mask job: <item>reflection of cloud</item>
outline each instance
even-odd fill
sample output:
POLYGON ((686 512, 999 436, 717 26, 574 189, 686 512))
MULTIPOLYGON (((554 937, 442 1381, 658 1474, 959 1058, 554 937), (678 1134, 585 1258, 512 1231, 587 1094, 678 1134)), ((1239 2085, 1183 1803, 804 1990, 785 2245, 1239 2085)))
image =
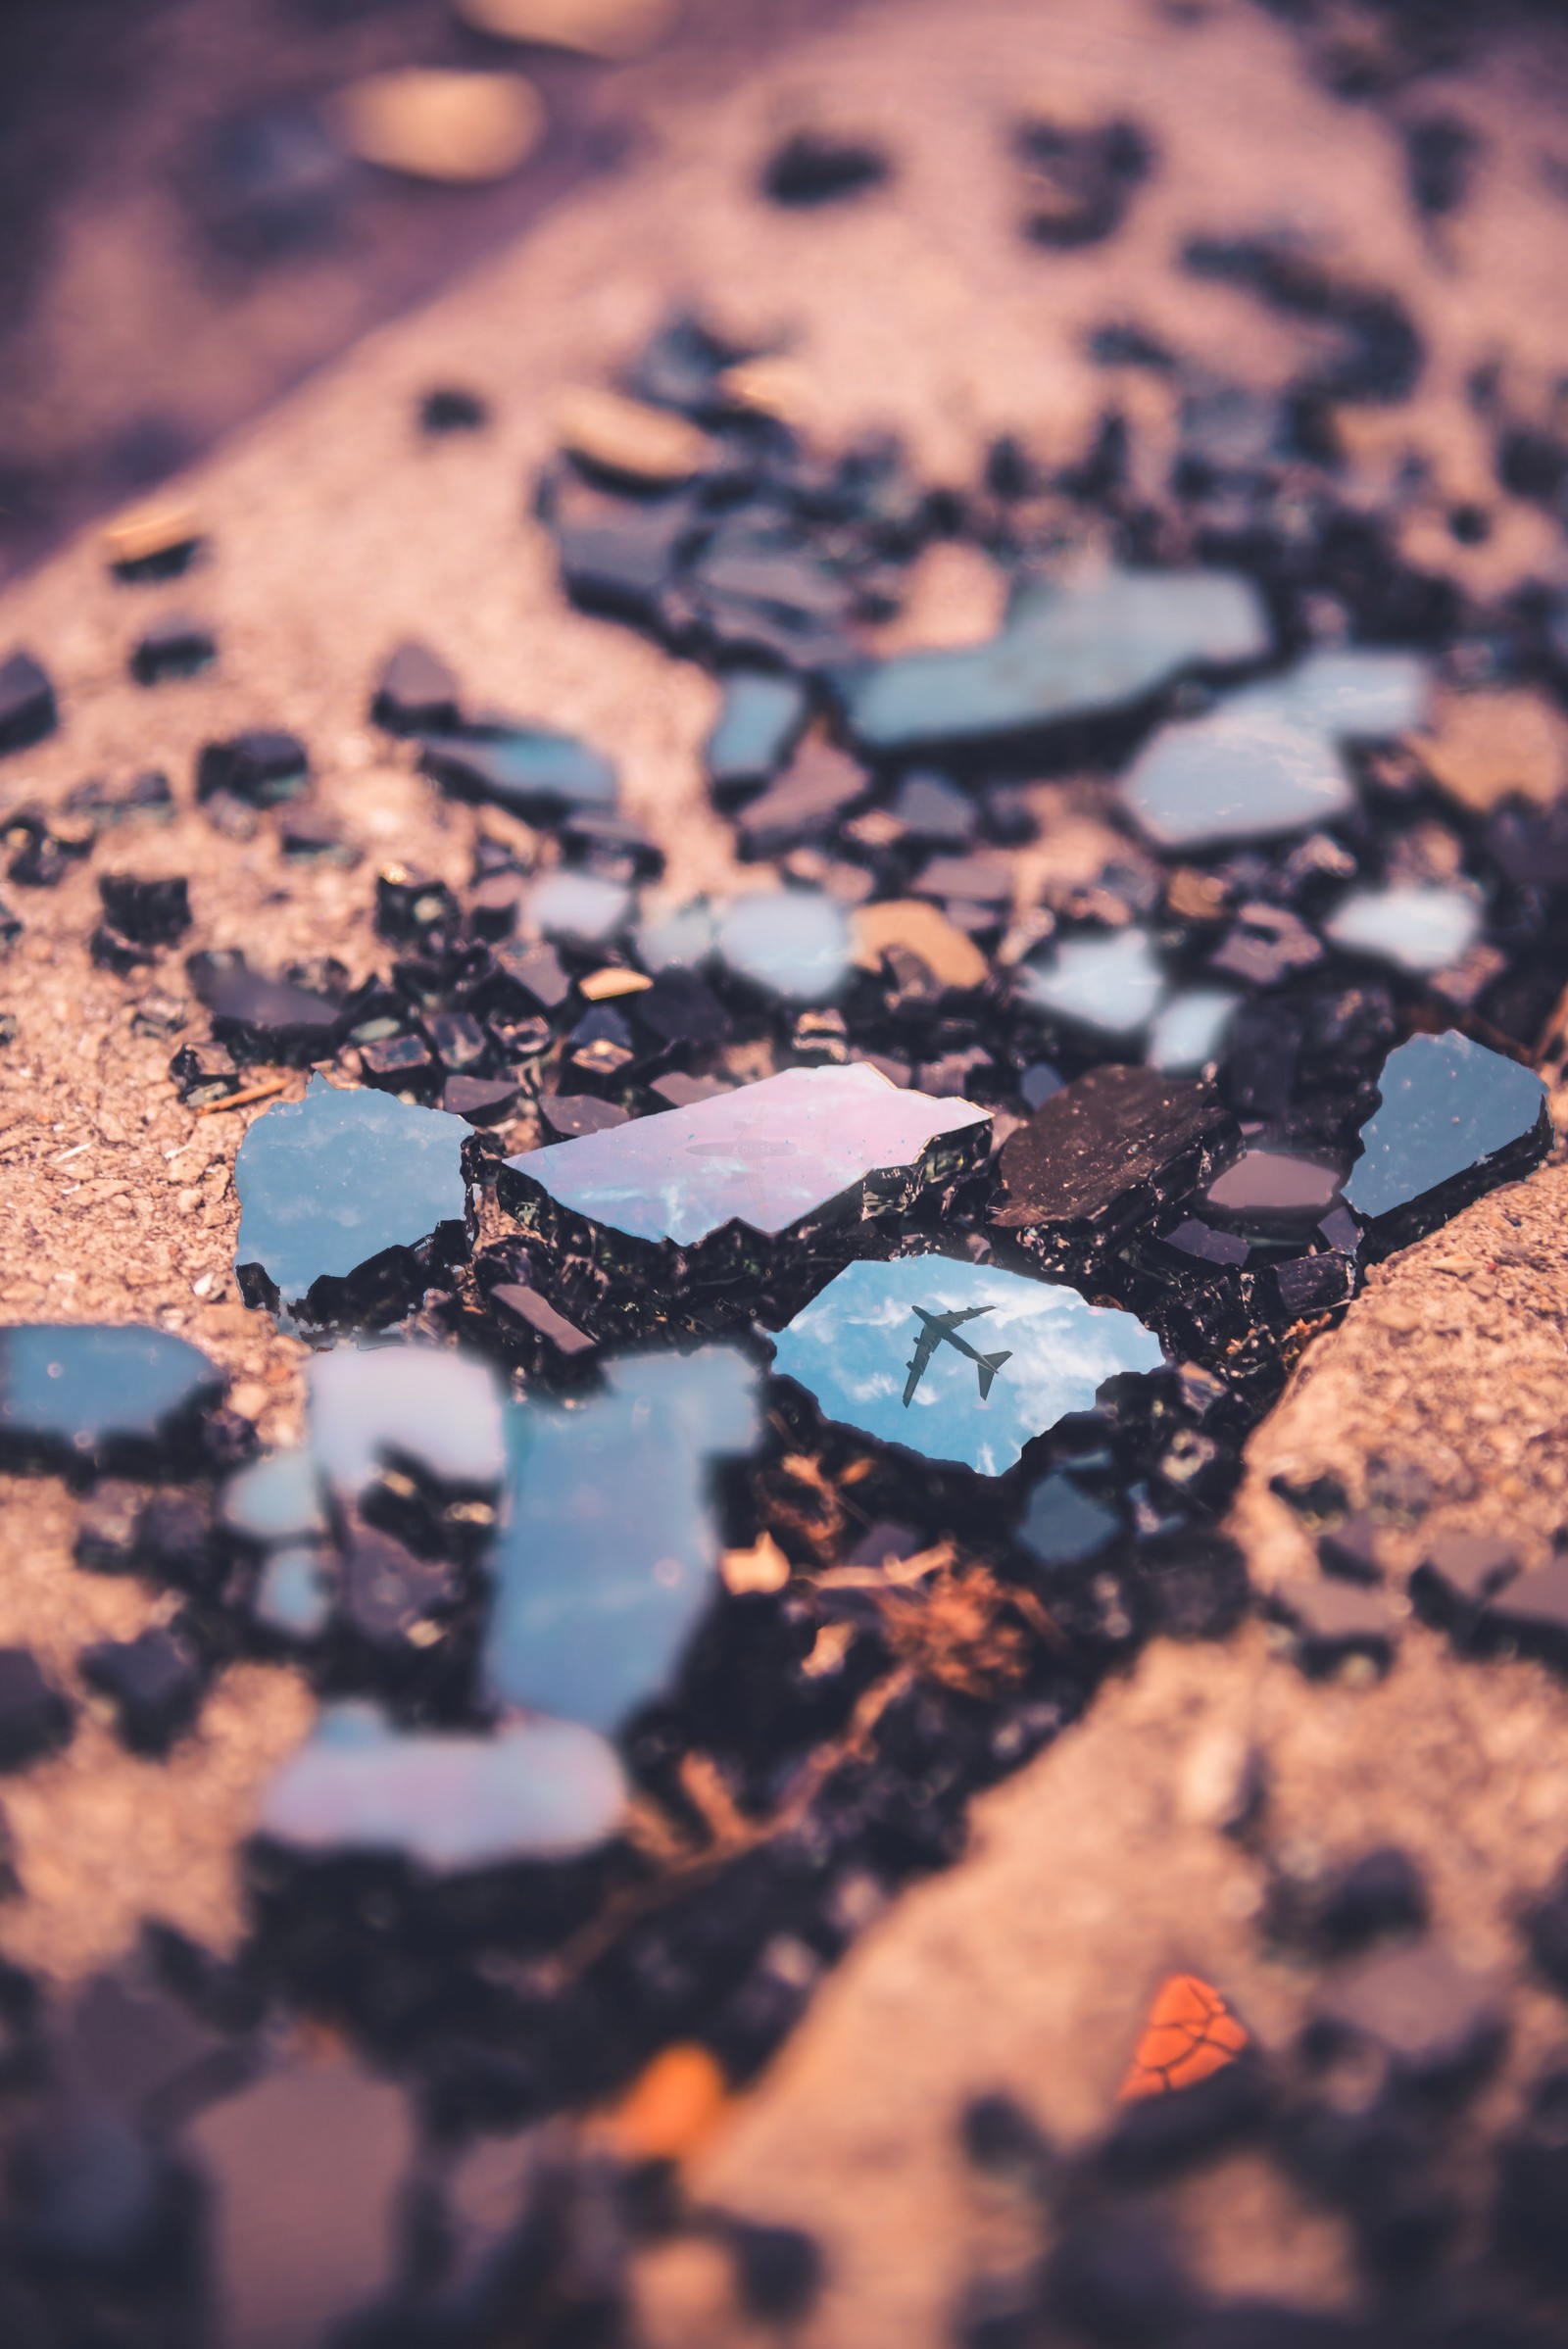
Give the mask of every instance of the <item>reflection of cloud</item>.
POLYGON ((850 1424, 882 1441, 997 1476, 1012 1465, 1026 1444, 1071 1412, 1090 1408, 1103 1381, 1122 1372, 1152 1371, 1163 1358, 1157 1340, 1129 1313, 1090 1306, 1071 1290, 1002 1270, 926 1257, 853 1264, 790 1324, 778 1341, 775 1369, 808 1389, 827 1417, 850 1424), (920 1330, 915 1304, 933 1313, 988 1305, 984 1320, 963 1324, 963 1335, 984 1331, 982 1351, 1009 1350, 1012 1356, 982 1401, 974 1362, 951 1346, 938 1345, 907 1409, 902 1400, 907 1370, 920 1330))

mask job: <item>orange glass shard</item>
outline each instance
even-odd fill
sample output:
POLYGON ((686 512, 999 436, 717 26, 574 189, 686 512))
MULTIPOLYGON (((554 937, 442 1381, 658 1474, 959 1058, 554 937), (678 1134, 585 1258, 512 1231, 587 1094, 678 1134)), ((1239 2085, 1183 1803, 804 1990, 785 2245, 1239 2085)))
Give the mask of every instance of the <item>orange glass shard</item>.
POLYGON ((712 2054, 699 2043, 674 2043, 653 2059, 613 2109, 603 2117, 602 2129, 619 2156, 626 2161, 678 2160, 689 2154, 719 2119, 729 2091, 725 2075, 712 2054))
POLYGON ((1168 2093, 1196 2084, 1233 2062, 1249 2044, 1249 2033, 1219 1991, 1197 1976, 1178 1973, 1166 1979, 1155 1998, 1118 2100, 1126 2103, 1168 2093))

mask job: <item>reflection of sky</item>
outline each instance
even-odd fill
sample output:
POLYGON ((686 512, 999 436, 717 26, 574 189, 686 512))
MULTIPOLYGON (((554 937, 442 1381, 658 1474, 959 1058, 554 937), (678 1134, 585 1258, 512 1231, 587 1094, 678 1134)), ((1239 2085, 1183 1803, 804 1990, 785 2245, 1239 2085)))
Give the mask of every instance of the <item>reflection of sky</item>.
POLYGON ((153 1438, 164 1421, 221 1386, 220 1375, 208 1357, 184 1339, 147 1327, 35 1324, 13 1327, 0 1332, 0 1424, 15 1433, 61 1438, 85 1449, 105 1434, 153 1438))
POLYGON ((851 1264, 779 1335, 774 1368, 808 1391, 826 1417, 942 1462, 956 1462, 993 1477, 1011 1468, 1026 1444, 1066 1415, 1092 1406, 1101 1384, 1117 1373, 1152 1371, 1164 1360, 1158 1340, 1128 1312, 1090 1306, 1074 1291, 1013 1273, 928 1256, 851 1264), (933 1312, 983 1306, 990 1309, 956 1332, 979 1353, 1010 1352, 982 1402, 977 1364, 946 1342, 936 1346, 907 1409, 902 1397, 921 1328, 914 1306, 933 1312))
POLYGON ((1436 972, 1462 958, 1476 939, 1482 926, 1479 902, 1468 890, 1435 885, 1402 885, 1381 890, 1351 891, 1324 926, 1324 934, 1340 946, 1418 974, 1436 972))
POLYGON ((1416 1036, 1390 1054, 1379 1080, 1380 1105, 1361 1132, 1362 1153, 1344 1187, 1344 1196, 1357 1213, 1375 1218, 1406 1203, 1530 1133, 1539 1117, 1545 1091, 1541 1079, 1527 1068, 1451 1030, 1439 1037, 1416 1036))
POLYGON ((853 941, 847 908, 820 891, 791 890, 740 897, 725 910, 718 924, 717 945, 721 956, 732 971, 794 1003, 822 1003, 840 988, 852 964, 853 941))
POLYGON ((882 748, 980 734, 1126 703, 1198 661, 1219 663, 1255 660, 1268 653, 1270 638, 1266 612, 1252 582, 1236 574, 1200 570, 1158 574, 1086 565, 1057 582, 1033 584, 1018 595, 1001 634, 978 646, 904 655, 871 667, 851 687, 851 722, 859 739, 882 748))
POLYGON ((243 1211, 235 1261, 261 1263, 286 1301, 299 1299, 319 1276, 345 1277, 390 1247, 415 1247, 431 1236, 442 1221, 462 1221, 467 1200, 460 1154, 469 1130, 462 1118, 408 1103, 374 1090, 336 1090, 315 1075, 303 1101, 273 1106, 252 1125, 238 1149, 234 1179, 243 1211))
POLYGON ((1245 687, 1203 717, 1172 722, 1157 731, 1132 765, 1121 787, 1125 803, 1147 835, 1163 846, 1187 846, 1232 838, 1263 838, 1298 830, 1338 815, 1354 803, 1353 783, 1337 745, 1342 739, 1393 737, 1418 724, 1425 712, 1429 666, 1415 655, 1352 651, 1311 654, 1291 672, 1245 687))
POLYGON ((909 1164, 934 1138, 984 1122, 987 1113, 972 1104, 895 1088, 875 1070, 858 1063, 813 1070, 794 1070, 710 1100, 528 1152, 509 1161, 565 1208, 637 1238, 692 1246, 736 1218, 763 1235, 775 1236, 871 1172, 909 1164))
POLYGON ((343 1848, 404 1852, 436 1873, 491 1866, 522 1858, 563 1856, 589 1848, 611 1834, 624 1805, 626 1786, 618 1759, 606 1741, 579 1725, 547 1719, 508 1724, 495 1733, 409 1732, 394 1728, 373 1704, 345 1703, 323 1709, 314 1735, 273 1777, 263 1799, 262 1832, 306 1850, 343 1848))
POLYGON ((607 1392, 570 1410, 535 1401, 508 1407, 511 1508, 490 1559, 496 1593, 483 1655, 487 1685, 500 1701, 564 1716, 609 1733, 668 1684, 713 1590, 720 1544, 708 1494, 712 1458, 750 1449, 758 1435, 754 1372, 745 1357, 729 1346, 709 1346, 695 1352, 626 1357, 606 1366, 607 1392))
POLYGON ((1114 1036, 1131 1035, 1146 1025, 1156 1012, 1166 990, 1166 979, 1145 929, 1134 926, 1102 936, 1088 936, 1066 941, 1044 960, 1025 965, 1020 977, 1026 1002, 1058 1017, 1114 1036))

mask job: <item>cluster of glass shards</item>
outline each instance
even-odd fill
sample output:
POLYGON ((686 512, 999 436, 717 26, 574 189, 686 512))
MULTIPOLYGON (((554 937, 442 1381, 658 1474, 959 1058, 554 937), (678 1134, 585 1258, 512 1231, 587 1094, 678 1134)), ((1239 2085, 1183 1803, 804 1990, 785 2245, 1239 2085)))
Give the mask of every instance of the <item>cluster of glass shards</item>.
MULTIPOLYGON (((9 881, 47 889, 117 835, 92 942, 195 1110, 312 1076, 252 1121, 236 1158, 241 1294, 316 1345, 302 1444, 263 1458, 204 1354, 160 1330, 22 1328, 0 1333, 0 1456, 73 1483, 80 1570, 137 1575, 171 1595, 157 1629, 84 1652, 79 1673, 131 1751, 156 1759, 198 1732, 214 1678, 237 1656, 287 1659, 316 1695, 315 1727, 261 1794, 243 1948, 221 1961, 169 1933, 73 2000, 0 1978, 0 2022, 39 2098, 17 2172, 31 2340, 206 2340, 178 2277, 216 2273, 234 2339, 320 2339, 378 2300, 419 2344, 524 2338, 518 2274, 563 2339, 612 2338, 589 2285, 523 2242, 623 2242, 630 2204, 604 2177, 520 2151, 542 2115, 603 2099, 668 2053, 741 2081, 775 2048, 853 1933, 900 1884, 960 1849, 970 1795, 1052 1738, 1147 1638, 1224 1636, 1250 1605, 1244 1562, 1221 1529, 1247 1437, 1303 1345, 1352 1299, 1365 1267, 1538 1163, 1551 1136, 1530 1052, 1562 983, 1568 841, 1559 812, 1519 799, 1479 813, 1453 789, 1439 737, 1454 696, 1568 690, 1568 617, 1553 607, 1472 612, 1404 563, 1310 436, 1313 401, 1402 397, 1422 354, 1403 313, 1255 245, 1194 252, 1333 346, 1328 375, 1259 396, 1119 325, 1096 353, 1170 378, 1182 440, 1158 487, 1112 417, 1080 465, 1049 473, 1003 441, 967 492, 929 489, 891 440, 820 457, 757 393, 767 371, 694 318, 673 319, 575 419, 536 497, 570 600, 637 627, 712 674, 704 776, 750 885, 712 901, 669 892, 662 843, 622 806, 615 756, 528 710, 485 710, 426 646, 390 648, 369 716, 472 836, 461 882, 390 863, 365 881, 380 952, 368 977, 329 957, 267 972, 230 949, 186 957, 195 1025, 160 978, 202 913, 182 882, 124 868, 174 794, 161 774, 8 818, 9 881), (1007 574, 1005 616, 987 643, 878 658, 875 638, 924 550, 956 537, 1007 574), (294 2169, 343 2239, 299 2265, 317 2294, 290 2333, 248 2219, 294 2169), (1109 845, 1096 873, 1054 873, 1040 780, 1063 774, 1109 845), (430 2220, 404 2268, 383 2249, 398 2193, 416 2175, 430 2220), (360 2052, 297 2063, 286 2026, 325 2014, 360 2052), (63 2256, 102 2280, 34 2334, 63 2256), (497 2177, 546 2230, 480 2219, 497 2177)), ((286 861, 355 856, 314 807, 312 746, 259 727, 203 746, 191 790, 222 839, 272 827, 286 861)), ((1568 1658, 1568 1603, 1496 1542, 1432 1548, 1411 1594, 1460 1644, 1568 1658)), ((1271 1602, 1305 1670, 1388 1663, 1399 1627, 1365 1527, 1340 1505, 1324 1516, 1323 1574, 1271 1602)), ((1026 138, 1031 237, 1070 245, 1112 233, 1152 159, 1128 124, 1026 138)), ((0 1650, 0 1770, 43 1767, 76 1736, 76 1702, 35 1656, 0 1650)), ((889 167, 875 150, 802 135, 767 166, 766 198, 798 208, 875 189, 889 167)), ((758 2262, 728 2233, 754 2315, 794 2321, 816 2271, 801 2237, 758 2262)), ((23 651, 0 664, 0 752, 57 724, 48 674, 23 651)), ((136 654, 149 687, 212 657, 208 633, 170 622, 136 654)), ((450 389, 425 402, 425 429, 468 429, 482 413, 450 389)), ((1205 2030, 1227 2014, 1179 1977, 1205 2030)))

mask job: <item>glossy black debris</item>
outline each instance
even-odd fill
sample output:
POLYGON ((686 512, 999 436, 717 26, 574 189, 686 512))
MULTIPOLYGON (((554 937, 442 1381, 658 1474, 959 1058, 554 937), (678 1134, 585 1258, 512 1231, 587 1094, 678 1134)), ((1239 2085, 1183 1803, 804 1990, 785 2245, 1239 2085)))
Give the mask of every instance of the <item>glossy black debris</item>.
POLYGON ((1010 1232, 1042 1265, 1063 1268, 1116 1243, 1164 1204, 1197 1193, 1240 1149, 1241 1132, 1233 1111, 1205 1085, 1161 1076, 1152 1070, 1111 1064, 1089 1072, 1047 1096, 1026 1124, 1008 1138, 1000 1156, 1004 1198, 992 1216, 997 1228, 1010 1232))
POLYGON ((130 671, 137 684, 147 687, 193 676, 210 666, 217 657, 217 640, 211 629, 204 623, 181 614, 170 614, 147 629, 139 639, 130 657, 130 671))
POLYGON ((724 802, 761 788, 779 770, 804 726, 809 706, 806 687, 798 678, 772 670, 734 668, 721 679, 722 702, 718 716, 705 747, 704 756, 710 786, 716 801, 724 802))
POLYGON ((74 1726, 73 1708, 45 1677, 34 1656, 25 1647, 0 1647, 0 1771, 22 1770, 69 1741, 74 1726))
POLYGON ((126 873, 101 874, 98 885, 106 919, 124 937, 145 946, 162 947, 175 943, 191 925, 187 881, 181 876, 143 879, 126 873))
POLYGON ((617 793, 616 769, 607 758, 575 737, 545 728, 497 720, 462 733, 421 732, 420 755, 424 769, 451 791, 466 798, 487 800, 530 820, 548 820, 572 807, 612 807, 617 793))
POLYGON ((382 667, 372 697, 370 713, 375 723, 395 734, 418 734, 456 729, 460 721, 460 691, 456 677, 444 662, 424 645, 411 639, 396 648, 382 667))
POLYGON ((197 798, 204 801, 223 795, 264 808, 293 796, 304 788, 309 776, 309 758, 305 746, 294 736, 277 730, 251 729, 230 739, 207 745, 200 754, 196 773, 197 798))
POLYGON ((159 1757, 195 1722, 204 1690, 204 1674, 189 1640, 172 1630, 148 1630, 129 1641, 104 1641, 83 1650, 78 1667, 89 1686, 111 1699, 121 1738, 134 1751, 159 1757))
POLYGON ((889 162, 877 146, 803 129, 791 135, 769 158, 760 179, 763 192, 771 202, 785 208, 809 209, 840 202, 877 186, 889 176, 889 162))
POLYGON ((482 429, 489 420, 489 411, 483 399, 470 389, 455 386, 436 386, 422 395, 418 410, 419 427, 426 435, 437 437, 482 429))
POLYGON ((328 1054, 345 1023, 342 1001, 287 978, 270 977, 248 967, 240 952, 223 954, 200 954, 190 957, 185 967, 193 990, 211 1011, 214 1040, 229 1049, 237 1059, 309 1063, 328 1054))
POLYGON ((59 719, 55 696, 48 674, 27 652, 18 649, 0 662, 0 754, 28 748, 53 732, 59 719))

